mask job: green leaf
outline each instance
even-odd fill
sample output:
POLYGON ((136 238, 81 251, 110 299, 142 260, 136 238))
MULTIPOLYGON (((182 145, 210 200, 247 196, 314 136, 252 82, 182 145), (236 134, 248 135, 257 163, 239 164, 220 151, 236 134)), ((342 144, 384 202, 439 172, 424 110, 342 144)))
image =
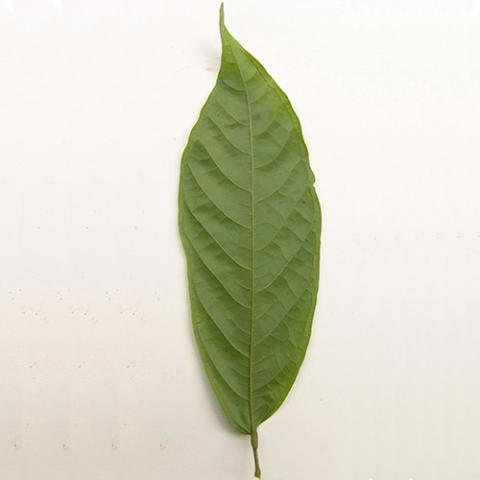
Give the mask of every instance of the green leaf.
POLYGON ((250 435, 255 455, 256 477, 260 477, 257 454, 257 427, 278 409, 292 386, 304 357, 309 339, 318 286, 321 215, 300 123, 287 97, 258 61, 238 43, 225 27, 222 4, 220 15, 220 28, 223 50, 220 70, 217 81, 191 133, 182 158, 179 203, 180 232, 187 258, 192 317, 196 338, 207 375, 229 421, 240 432, 250 435))

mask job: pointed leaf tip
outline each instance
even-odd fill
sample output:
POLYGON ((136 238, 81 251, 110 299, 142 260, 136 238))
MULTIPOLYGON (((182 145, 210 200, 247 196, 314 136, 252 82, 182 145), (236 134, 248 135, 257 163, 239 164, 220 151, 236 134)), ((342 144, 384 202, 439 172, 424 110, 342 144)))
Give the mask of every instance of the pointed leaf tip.
POLYGON ((220 34, 222 42, 222 46, 224 46, 229 36, 229 33, 225 25, 224 12, 224 3, 222 2, 220 7, 219 18, 219 24, 220 34))
POLYGON ((221 28, 225 26, 224 19, 224 4, 222 1, 220 8, 220 26, 221 28))

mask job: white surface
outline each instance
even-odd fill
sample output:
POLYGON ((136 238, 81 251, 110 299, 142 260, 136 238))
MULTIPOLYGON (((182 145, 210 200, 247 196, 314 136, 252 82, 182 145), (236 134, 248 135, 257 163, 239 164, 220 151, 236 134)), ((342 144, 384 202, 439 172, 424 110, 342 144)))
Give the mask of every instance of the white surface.
MULTIPOLYGON (((241 480, 253 477, 248 440, 229 431, 205 382, 190 331, 184 262, 176 227, 176 203, 179 160, 188 133, 215 80, 220 50, 217 28, 218 2, 203 0, 62 0, 2 0, 0 7, 0 476, 1 480, 206 480, 241 480)), ((480 476, 480 382, 479 378, 480 312, 480 12, 478 0, 334 1, 227 0, 226 17, 232 32, 260 59, 288 93, 302 121, 324 213, 320 296, 310 349, 293 392, 279 412, 260 428, 261 456, 265 480, 477 480, 480 476)))

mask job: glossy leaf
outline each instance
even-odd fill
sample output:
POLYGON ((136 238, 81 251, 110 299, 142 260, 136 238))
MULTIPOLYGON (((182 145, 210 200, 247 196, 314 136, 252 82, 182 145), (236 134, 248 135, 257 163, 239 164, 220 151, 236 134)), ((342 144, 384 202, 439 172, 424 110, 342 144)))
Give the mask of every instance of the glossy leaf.
POLYGON ((277 410, 290 390, 303 360, 309 339, 318 286, 320 232, 321 228, 320 209, 314 188, 314 177, 311 171, 299 121, 287 97, 257 60, 238 43, 224 26, 222 6, 220 24, 223 51, 220 70, 217 81, 191 133, 182 158, 179 202, 180 230, 187 258, 192 317, 196 338, 207 375, 229 421, 240 432, 250 434, 255 456, 256 476, 260 477, 257 455, 257 427, 277 410))

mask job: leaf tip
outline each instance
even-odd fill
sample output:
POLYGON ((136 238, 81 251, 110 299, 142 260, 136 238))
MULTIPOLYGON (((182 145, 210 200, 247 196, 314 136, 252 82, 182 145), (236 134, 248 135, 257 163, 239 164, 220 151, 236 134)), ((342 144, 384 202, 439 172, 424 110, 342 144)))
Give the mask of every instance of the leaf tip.
POLYGON ((222 40, 222 45, 225 45, 228 41, 230 35, 225 25, 224 8, 224 3, 222 2, 220 7, 219 18, 220 35, 222 40))
POLYGON ((220 28, 224 28, 225 27, 224 18, 224 3, 222 2, 220 6, 220 13, 219 11, 220 19, 220 28))

